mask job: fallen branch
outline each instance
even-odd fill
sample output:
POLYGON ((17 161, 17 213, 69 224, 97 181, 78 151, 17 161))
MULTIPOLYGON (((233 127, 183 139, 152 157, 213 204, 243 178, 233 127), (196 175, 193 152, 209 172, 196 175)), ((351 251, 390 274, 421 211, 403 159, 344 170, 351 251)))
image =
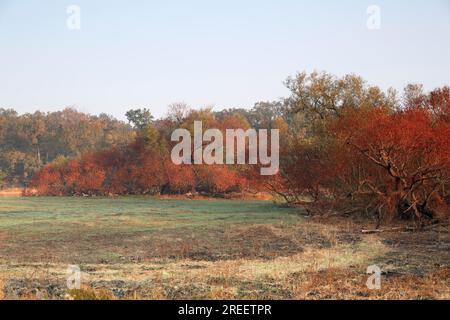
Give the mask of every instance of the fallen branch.
POLYGON ((407 227, 398 227, 386 229, 382 229, 366 230, 362 230, 362 233, 365 234, 372 234, 388 232, 403 231, 414 231, 418 229, 414 227, 410 227, 406 226, 407 227))

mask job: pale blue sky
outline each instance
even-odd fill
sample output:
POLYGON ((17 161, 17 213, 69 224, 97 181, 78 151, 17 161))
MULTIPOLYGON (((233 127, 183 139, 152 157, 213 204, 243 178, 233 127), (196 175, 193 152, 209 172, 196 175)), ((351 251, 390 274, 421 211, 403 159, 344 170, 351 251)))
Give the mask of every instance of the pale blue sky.
POLYGON ((361 75, 371 83, 400 90, 409 82, 419 82, 430 88, 450 84, 450 0, 335 1, 267 0, 168 0, 164 1, 124 0, 0 0, 0 107, 12 107, 22 112, 58 110, 66 106, 76 106, 79 110, 97 114, 103 112, 122 118, 126 110, 133 107, 149 107, 156 116, 164 115, 168 104, 182 100, 195 107, 214 105, 218 109, 225 107, 251 107, 255 101, 277 99, 288 94, 282 81, 299 71, 323 70, 339 75, 354 73, 361 75), (81 31, 69 31, 66 26, 67 5, 78 4, 81 9, 81 31), (381 7, 381 31, 369 31, 366 26, 367 7, 373 3, 381 7))

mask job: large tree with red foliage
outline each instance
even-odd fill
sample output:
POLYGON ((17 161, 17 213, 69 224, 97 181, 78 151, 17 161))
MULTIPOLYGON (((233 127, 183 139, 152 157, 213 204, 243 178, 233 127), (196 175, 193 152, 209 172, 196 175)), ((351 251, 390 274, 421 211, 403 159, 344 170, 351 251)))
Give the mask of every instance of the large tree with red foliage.
POLYGON ((419 108, 412 108, 391 113, 384 108, 375 108, 367 111, 348 112, 338 119, 333 127, 339 140, 346 145, 348 152, 365 160, 364 170, 359 176, 354 194, 370 194, 374 196, 375 211, 378 216, 394 215, 414 217, 420 219, 424 217, 434 218, 448 212, 443 199, 445 195, 445 187, 450 177, 450 127, 448 122, 439 117, 435 117, 429 109, 419 108))

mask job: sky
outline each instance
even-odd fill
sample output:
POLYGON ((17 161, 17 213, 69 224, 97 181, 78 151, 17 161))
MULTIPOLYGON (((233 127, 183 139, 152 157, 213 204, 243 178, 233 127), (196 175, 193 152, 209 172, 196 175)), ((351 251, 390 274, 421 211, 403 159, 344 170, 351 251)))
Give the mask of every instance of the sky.
POLYGON ((0 0, 0 107, 16 109, 20 112, 55 111, 71 105, 81 111, 95 114, 108 113, 123 120, 127 109, 148 107, 156 117, 164 116, 169 104, 182 101, 193 107, 213 106, 216 110, 232 107, 250 108, 258 101, 276 100, 289 94, 283 83, 287 77, 302 71, 325 71, 340 76, 351 73, 360 75, 370 83, 386 89, 392 87, 400 91, 409 83, 422 83, 427 90, 450 84, 450 0, 339 0, 164 0, 69 0, 0 0), (75 16, 66 10, 71 4, 80 7, 80 30, 69 30, 67 20, 75 16), (367 26, 368 19, 374 17, 366 11, 371 4, 380 8, 380 29, 371 30, 367 26))

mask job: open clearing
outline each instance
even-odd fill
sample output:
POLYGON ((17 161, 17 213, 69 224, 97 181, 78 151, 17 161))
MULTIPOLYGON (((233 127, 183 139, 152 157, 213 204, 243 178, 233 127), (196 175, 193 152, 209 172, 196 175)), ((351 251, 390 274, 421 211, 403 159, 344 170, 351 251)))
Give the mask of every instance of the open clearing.
POLYGON ((286 209, 266 201, 217 201, 161 200, 142 197, 120 198, 0 198, 0 298, 41 299, 87 298, 150 299, 409 299, 450 299, 450 239, 448 226, 422 232, 405 232, 361 235, 362 227, 371 227, 370 222, 339 219, 328 220, 304 217, 299 209, 286 209), (366 270, 369 265, 378 265, 383 272, 381 290, 369 290, 366 285, 367 277, 366 270), (68 292, 66 282, 68 265, 78 265, 81 270, 82 289, 68 292))

